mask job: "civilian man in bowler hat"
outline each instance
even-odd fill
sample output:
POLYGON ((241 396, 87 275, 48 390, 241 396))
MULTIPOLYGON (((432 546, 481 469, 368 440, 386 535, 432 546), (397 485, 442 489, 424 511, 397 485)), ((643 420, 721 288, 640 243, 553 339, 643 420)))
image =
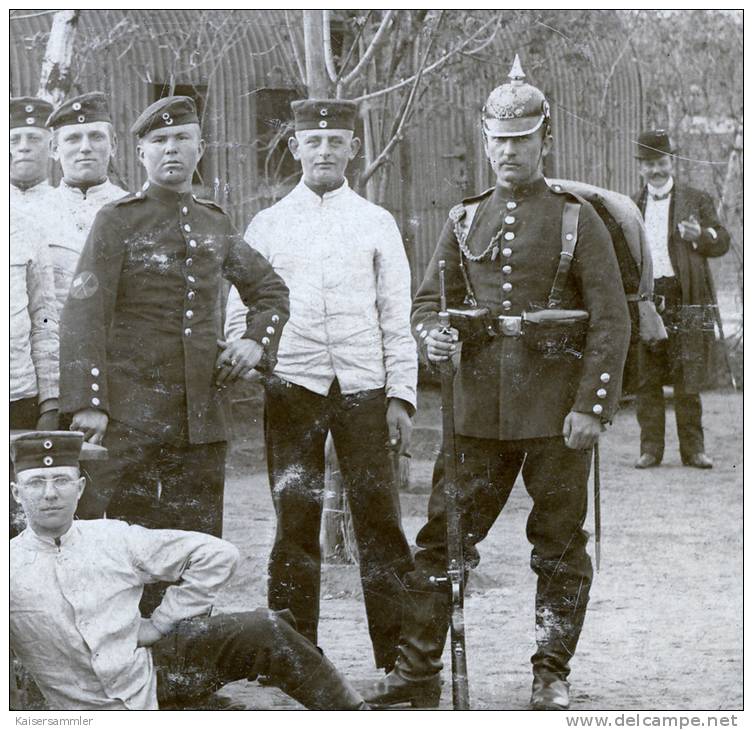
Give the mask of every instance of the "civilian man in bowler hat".
POLYGON ((34 97, 16 97, 10 99, 9 106, 10 113, 9 118, 10 132, 9 136, 10 154, 10 204, 11 214, 21 211, 30 211, 34 216, 44 213, 44 198, 54 189, 48 182, 50 143, 51 134, 45 122, 54 108, 48 101, 34 97))
POLYGON ((79 518, 107 516, 150 527, 196 530, 221 537, 226 446, 225 401, 223 385, 256 369, 273 367, 279 336, 288 315, 288 289, 269 264, 236 233, 228 216, 213 202, 196 198, 191 192, 192 178, 205 147, 194 102, 188 97, 176 96, 160 99, 145 110, 131 128, 138 139, 138 154, 149 178, 142 190, 105 206, 96 217, 73 280, 61 323, 61 409, 72 415, 72 429, 84 432, 87 440, 107 446, 110 459, 91 464, 92 486, 79 505, 79 518), (236 286, 244 304, 245 328, 240 339, 226 346, 222 339, 220 290, 223 277, 236 286))
MULTIPOLYGON (((492 91, 482 111, 482 132, 486 153, 497 179, 496 186, 452 209, 413 304, 412 325, 422 353, 432 364, 449 360, 463 340, 455 383, 455 418, 460 524, 466 571, 479 565, 478 547, 500 514, 520 473, 532 502, 526 533, 533 546, 530 565, 537 576, 535 621, 537 650, 531 659, 533 671, 531 709, 560 710, 569 707, 568 675, 585 616, 592 579, 592 564, 586 550, 587 483, 593 446, 618 407, 621 376, 629 342, 630 323, 619 270, 609 234, 592 206, 556 185, 550 187, 542 175, 542 161, 553 145, 548 103, 540 89, 527 83, 517 55, 507 82, 492 91), (554 295, 563 309, 589 312, 584 341, 562 328, 550 342, 523 324, 522 316, 546 307, 554 295), (453 319, 450 332, 440 326, 439 261, 446 261, 448 307, 482 307, 490 310, 484 326, 473 327, 461 319, 453 319), (574 245, 571 259, 560 252, 574 245)), ((441 455, 435 469, 427 522, 417 536, 416 570, 406 576, 407 594, 396 669, 365 695, 374 706, 409 702, 418 707, 437 707, 440 698, 442 657, 449 624, 451 596, 443 578, 447 570, 446 519, 443 464, 441 455)))
POLYGON ((295 631, 289 616, 263 609, 210 616, 218 590, 230 579, 238 561, 238 551, 232 544, 205 534, 175 530, 151 530, 114 520, 73 520, 85 483, 78 467, 83 437, 82 433, 53 431, 22 434, 10 446, 18 477, 10 489, 27 514, 28 527, 10 542, 10 647, 33 676, 51 710, 94 710, 205 709, 210 693, 229 682, 265 675, 268 683, 278 687, 310 709, 369 709, 355 690, 308 640, 295 631), (139 601, 145 587, 163 579, 174 583, 148 618, 140 616, 139 601))
MULTIPOLYGON (((292 102, 296 134, 289 139, 290 151, 303 168, 303 177, 291 193, 252 220, 244 236, 251 247, 263 255, 290 287, 291 317, 281 339, 276 367, 265 388, 265 431, 269 477, 278 520, 275 541, 269 561, 268 602, 272 609, 291 609, 303 634, 316 643, 319 612, 321 558, 319 541, 324 494, 325 440, 331 432, 345 486, 357 544, 367 618, 377 666, 389 669, 394 664, 400 621, 403 576, 413 565, 400 522, 399 501, 391 471, 390 448, 407 454, 416 399, 417 356, 410 330, 410 271, 401 236, 392 215, 353 192, 345 177, 346 166, 356 156, 361 142, 354 136, 356 105, 348 100, 310 100, 292 102)), ((228 304, 228 339, 242 334, 242 309, 234 292, 228 304)))
POLYGON ((653 345, 641 343, 639 353, 639 386, 637 392, 636 409, 641 431, 640 456, 635 466, 640 469, 658 466, 663 459, 665 446, 665 406, 662 385, 673 384, 675 413, 681 460, 684 465, 709 470, 714 464, 705 452, 700 391, 712 369, 712 354, 714 342, 714 316, 711 308, 716 306, 712 278, 707 258, 721 256, 728 251, 730 236, 719 221, 713 201, 707 193, 675 181, 673 151, 667 131, 653 130, 640 134, 636 155, 644 185, 633 197, 644 216, 647 237, 653 263, 654 291, 669 338, 653 345))
POLYGON ((53 157, 59 161, 63 175, 62 180, 38 215, 40 224, 45 228, 55 271, 55 288, 60 311, 64 305, 79 258, 95 216, 104 205, 126 195, 126 191, 108 179, 108 168, 116 153, 117 142, 106 97, 102 92, 92 92, 68 99, 49 116, 47 123, 52 132, 51 148, 53 157))

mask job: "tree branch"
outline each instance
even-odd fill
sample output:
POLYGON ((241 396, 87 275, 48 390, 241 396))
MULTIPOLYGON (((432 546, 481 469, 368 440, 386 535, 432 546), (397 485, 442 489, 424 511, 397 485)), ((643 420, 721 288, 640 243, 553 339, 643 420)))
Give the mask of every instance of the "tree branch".
POLYGON ((435 39, 445 11, 440 9, 440 13, 433 28, 417 72, 414 76, 413 84, 404 104, 396 128, 394 125, 390 140, 380 153, 363 173, 360 179, 360 187, 364 185, 380 166, 386 162, 395 146, 402 139, 402 130, 413 109, 413 102, 423 74, 425 70, 427 60, 435 39))
POLYGON ((58 10, 44 10, 37 12, 29 13, 24 15, 20 15, 14 14, 13 9, 10 12, 9 20, 13 20, 33 18, 50 14, 54 14, 58 10))
POLYGON ((323 31, 323 42, 325 66, 330 79, 333 83, 337 83, 339 77, 335 67, 331 44, 330 11, 326 9, 322 9, 323 31))
MULTIPOLYGON (((452 57, 463 51, 476 37, 493 23, 497 24, 490 38, 484 41, 480 47, 483 48, 487 43, 491 41, 498 31, 501 20, 501 14, 485 23, 470 36, 460 44, 423 70, 424 74, 432 72, 445 63, 452 57)), ((360 102, 378 97, 396 90, 414 82, 416 77, 414 75, 395 84, 377 91, 371 92, 354 98, 354 101, 360 102)))
POLYGON ((342 62, 340 71, 338 75, 337 82, 338 84, 340 81, 340 77, 345 70, 355 50, 358 46, 359 41, 364 30, 373 11, 372 9, 368 10, 363 22, 360 27, 355 37, 345 58, 342 62))
POLYGON ((286 25, 290 39, 296 65, 302 85, 306 86, 306 78, 305 67, 302 62, 297 45, 295 35, 290 20, 288 10, 284 9, 284 14, 286 25))
POLYGON ((363 69, 365 69, 375 52, 390 23, 395 12, 394 10, 388 10, 383 18, 381 23, 365 52, 354 69, 342 79, 343 86, 346 86, 359 76, 363 69))

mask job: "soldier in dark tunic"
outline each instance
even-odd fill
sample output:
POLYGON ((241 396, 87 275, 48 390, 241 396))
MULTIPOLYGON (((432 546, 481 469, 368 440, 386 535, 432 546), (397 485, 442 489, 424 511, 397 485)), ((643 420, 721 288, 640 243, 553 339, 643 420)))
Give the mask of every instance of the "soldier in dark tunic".
MULTIPOLYGON (((526 530, 532 546, 531 566, 538 577, 536 600, 536 652, 532 658, 534 678, 531 706, 536 709, 566 709, 569 704, 568 668, 582 628, 592 577, 592 565, 586 550, 587 485, 592 449, 602 429, 617 409, 630 325, 618 266, 609 234, 592 207, 556 186, 549 187, 542 174, 541 161, 551 147, 549 107, 541 91, 525 82, 517 57, 508 83, 492 91, 484 110, 483 129, 487 155, 497 177, 497 186, 453 209, 414 301, 411 323, 422 354, 431 364, 445 360, 462 347, 454 385, 461 523, 466 571, 479 563, 477 547, 499 515, 520 472, 533 503, 526 530), (521 337, 521 315, 547 304, 564 242, 563 209, 568 202, 578 203, 577 246, 561 296, 561 308, 587 310, 590 316, 581 351, 566 347, 559 353, 541 352, 521 337), (478 326, 475 331, 455 320, 449 334, 439 328, 438 261, 446 261, 448 307, 461 307, 472 298, 490 311, 487 321, 493 332, 478 326)), ((439 702, 441 659, 449 623, 450 592, 432 579, 443 575, 447 565, 446 516, 441 457, 435 468, 428 521, 417 537, 416 571, 406 576, 411 598, 405 607, 396 668, 366 695, 376 705, 411 701, 416 706, 435 707, 439 702)))
POLYGON ((110 459, 89 468, 93 485, 78 507, 78 517, 90 519, 106 516, 152 528, 194 530, 221 537, 226 443, 223 384, 273 364, 281 330, 288 316, 288 289, 266 260, 247 245, 219 206, 191 195, 192 176, 204 148, 194 103, 189 97, 171 97, 157 101, 140 116, 131 129, 139 137, 139 157, 149 176, 143 190, 105 206, 97 216, 83 251, 62 316, 61 354, 62 408, 73 415, 72 429, 84 432, 88 440, 106 445, 110 459), (222 339, 221 278, 234 284, 248 309, 246 332, 238 341, 226 345, 222 339))

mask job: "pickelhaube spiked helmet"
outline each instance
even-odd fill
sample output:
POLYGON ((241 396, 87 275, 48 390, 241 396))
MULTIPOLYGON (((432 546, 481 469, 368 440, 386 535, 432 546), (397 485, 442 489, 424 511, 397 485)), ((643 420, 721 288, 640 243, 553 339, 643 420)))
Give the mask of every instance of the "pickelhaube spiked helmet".
POLYGON ((510 81, 495 88, 490 94, 482 110, 482 124, 485 135, 497 137, 514 137, 528 135, 539 129, 544 124, 548 127, 550 123, 550 111, 549 104, 541 90, 524 81, 525 76, 517 53, 508 76, 510 81))

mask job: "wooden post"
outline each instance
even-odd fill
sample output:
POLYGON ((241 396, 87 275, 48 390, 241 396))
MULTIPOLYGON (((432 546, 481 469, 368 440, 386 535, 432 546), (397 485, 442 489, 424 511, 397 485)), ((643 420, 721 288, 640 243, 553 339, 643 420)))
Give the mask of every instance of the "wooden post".
POLYGON ((40 84, 37 96, 48 101, 56 108, 63 102, 70 90, 72 80, 71 71, 74 44, 80 10, 61 10, 55 14, 46 48, 41 71, 40 84))

